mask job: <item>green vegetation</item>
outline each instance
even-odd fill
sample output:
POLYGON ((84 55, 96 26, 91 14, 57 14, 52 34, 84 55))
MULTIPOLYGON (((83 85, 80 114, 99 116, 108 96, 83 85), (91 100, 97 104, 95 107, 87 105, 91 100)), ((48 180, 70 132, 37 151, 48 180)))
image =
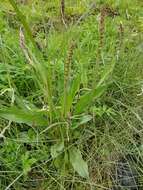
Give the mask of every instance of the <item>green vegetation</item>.
MULTIPOLYGON (((143 4, 142 0, 115 1, 111 0, 103 1, 82 0, 64 1, 57 0, 51 1, 33 0, 2 0, 0 4, 0 190, 65 190, 99 190, 110 189, 117 184, 117 190, 120 190, 121 181, 115 181, 118 177, 118 162, 127 162, 131 170, 138 186, 142 189, 143 183, 143 105, 143 62, 143 4)), ((131 190, 131 186, 122 188, 131 190)))

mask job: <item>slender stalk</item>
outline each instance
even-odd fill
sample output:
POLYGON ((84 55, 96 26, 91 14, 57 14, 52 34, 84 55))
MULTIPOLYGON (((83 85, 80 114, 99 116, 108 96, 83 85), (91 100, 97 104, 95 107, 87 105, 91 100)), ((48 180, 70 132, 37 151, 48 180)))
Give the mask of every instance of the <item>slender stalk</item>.
POLYGON ((65 19, 65 0, 61 0, 60 11, 61 19, 62 23, 65 25, 66 29, 67 27, 65 19))
POLYGON ((99 24, 99 36, 100 34, 99 39, 100 37, 99 46, 99 52, 101 55, 101 51, 104 45, 104 41, 105 27, 105 23, 106 11, 104 7, 101 9, 100 21, 99 24))
POLYGON ((73 52, 75 47, 75 43, 73 40, 70 44, 68 52, 67 58, 64 65, 64 98, 63 113, 64 116, 67 114, 65 113, 66 111, 67 100, 68 90, 70 79, 70 73, 71 65, 73 54, 73 52))
POLYGON ((27 35, 31 41, 34 47, 37 49, 37 47, 31 31, 29 26, 27 22, 25 17, 19 9, 15 1, 16 0, 9 0, 9 1, 16 13, 18 18, 22 24, 25 30, 27 35))

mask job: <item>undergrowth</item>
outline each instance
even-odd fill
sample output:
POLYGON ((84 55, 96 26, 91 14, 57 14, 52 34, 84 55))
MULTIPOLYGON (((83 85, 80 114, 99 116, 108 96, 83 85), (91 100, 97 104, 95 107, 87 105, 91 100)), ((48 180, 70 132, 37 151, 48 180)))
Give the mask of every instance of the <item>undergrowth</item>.
MULTIPOLYGON (((6 0, 0 3, 0 109, 0 190, 14 189, 18 190, 33 189, 37 190, 60 189, 81 190, 94 189, 99 190, 116 188, 119 190, 123 184, 119 178, 120 163, 127 163, 132 173, 137 186, 142 190, 143 178, 143 140, 143 128, 142 106, 143 98, 143 75, 142 58, 143 48, 142 37, 143 27, 142 2, 137 0, 131 1, 98 1, 94 3, 90 1, 61 1, 50 2, 42 1, 25 1, 6 0)), ((133 188, 125 186, 129 189, 133 188)))

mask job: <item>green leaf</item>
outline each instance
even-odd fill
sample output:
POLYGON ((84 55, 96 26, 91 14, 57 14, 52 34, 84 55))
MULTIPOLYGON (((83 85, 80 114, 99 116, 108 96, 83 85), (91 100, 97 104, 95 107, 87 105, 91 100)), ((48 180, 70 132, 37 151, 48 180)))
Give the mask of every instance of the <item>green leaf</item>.
POLYGON ((24 175, 27 175, 29 171, 30 171, 32 166, 37 160, 34 158, 30 158, 30 156, 28 152, 25 153, 27 154, 22 155, 22 164, 24 175))
POLYGON ((86 162, 83 160, 80 150, 75 147, 74 147, 69 150, 70 162, 72 165, 74 169, 81 177, 85 178, 89 178, 88 166, 86 162))
POLYGON ((70 89, 68 93, 67 100, 67 102, 66 111, 69 112, 71 108, 73 101, 77 92, 78 92, 80 85, 81 78, 79 74, 78 74, 75 79, 74 78, 70 89))
POLYGON ((51 147, 51 154, 52 158, 57 158, 55 157, 59 156, 59 154, 63 151, 64 147, 64 142, 61 142, 52 146, 51 147))
POLYGON ((58 169, 61 171, 63 167, 64 163, 64 154, 59 154, 55 159, 54 157, 53 163, 57 170, 58 169))
POLYGON ((114 62, 110 65, 105 66, 105 67, 101 75, 101 78, 97 85, 97 87, 101 86, 108 78, 112 72, 115 66, 115 63, 114 62))
POLYGON ((116 114, 114 110, 115 109, 110 108, 105 105, 102 106, 96 107, 92 107, 91 111, 95 114, 94 115, 101 117, 105 114, 109 116, 113 115, 114 117, 116 114))
POLYGON ((36 111, 28 110, 23 110, 16 107, 9 107, 1 109, 0 110, 0 117, 4 118, 5 119, 19 123, 24 123, 30 126, 47 126, 48 120, 47 122, 47 118, 44 117, 43 113, 39 111, 40 112, 36 111))
POLYGON ((87 123, 92 120, 92 116, 90 115, 86 115, 82 116, 77 124, 73 127, 74 129, 78 127, 87 123))
POLYGON ((76 103, 74 114, 80 114, 85 110, 87 109, 90 104, 91 104, 94 99, 95 98, 96 98, 100 97, 103 93, 104 91, 105 93, 106 86, 101 86, 97 88, 92 90, 81 97, 77 104, 76 103))
POLYGON ((65 115, 69 112, 70 112, 70 110, 72 106, 72 104, 74 100, 75 96, 79 89, 80 85, 81 77, 79 73, 73 80, 73 81, 70 85, 68 89, 68 91, 66 97, 66 103, 64 100, 65 97, 63 97, 65 96, 61 97, 62 109, 62 113, 66 114, 65 115))

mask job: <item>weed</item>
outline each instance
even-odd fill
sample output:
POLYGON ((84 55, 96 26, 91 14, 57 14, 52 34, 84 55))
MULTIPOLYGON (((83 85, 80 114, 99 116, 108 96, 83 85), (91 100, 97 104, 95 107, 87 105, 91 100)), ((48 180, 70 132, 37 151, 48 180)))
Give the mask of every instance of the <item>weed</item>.
POLYGON ((136 183, 142 186, 142 122, 142 81, 142 56, 141 11, 140 2, 134 1, 125 2, 121 1, 116 2, 109 0, 105 2, 97 1, 96 5, 90 1, 81 1, 73 2, 55 0, 54 2, 34 1, 17 2, 13 0, 1 2, 0 25, 0 106, 0 189, 33 189, 37 190, 42 189, 111 189, 116 185, 128 188, 130 182, 128 178, 131 172, 136 183), (76 21, 67 20, 67 15, 72 15, 76 21), (119 167, 125 162, 129 167, 119 167), (13 15, 11 20, 8 13, 13 15), (124 176, 124 169, 128 169, 124 176), (65 24, 66 28, 61 25, 65 24))

